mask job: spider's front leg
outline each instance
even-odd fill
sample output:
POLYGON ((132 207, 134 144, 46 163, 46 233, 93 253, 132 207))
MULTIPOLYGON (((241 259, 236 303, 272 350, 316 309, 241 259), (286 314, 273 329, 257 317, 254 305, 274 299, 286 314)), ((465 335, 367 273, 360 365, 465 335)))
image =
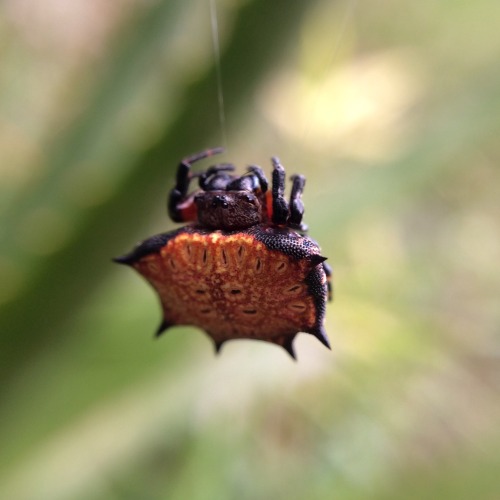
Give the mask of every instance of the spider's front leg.
POLYGON ((255 177, 258 181, 260 189, 263 194, 267 192, 268 188, 268 182, 266 177, 263 171, 259 166, 255 165, 250 165, 248 168, 248 172, 254 175, 255 177))
POLYGON ((304 212, 304 206, 302 200, 302 195, 305 184, 305 177, 301 175, 292 175, 291 179, 293 183, 290 199, 290 211, 289 226, 294 229, 304 232, 308 230, 307 225, 302 223, 302 220, 304 212))
POLYGON ((168 212, 171 218, 175 222, 186 222, 196 220, 197 215, 196 210, 196 206, 194 202, 194 195, 188 195, 189 186, 191 180, 194 176, 191 172, 191 165, 200 160, 211 156, 223 152, 223 148, 208 149, 186 158, 180 162, 177 171, 175 187, 170 191, 168 199, 168 212))
POLYGON ((212 190, 225 190, 233 178, 234 177, 224 172, 234 171, 235 167, 231 164, 219 164, 210 167, 205 171, 192 175, 199 177, 199 186, 203 191, 212 190))
POLYGON ((287 222, 289 214, 289 207, 287 202, 284 197, 285 177, 285 172, 284 168, 277 157, 273 157, 272 160, 273 167, 272 178, 272 223, 279 225, 285 225, 287 222))
POLYGON ((255 193, 266 193, 268 188, 268 182, 261 168, 255 165, 250 165, 247 169, 246 173, 239 177, 233 177, 227 185, 225 189, 232 191, 249 191, 255 193))

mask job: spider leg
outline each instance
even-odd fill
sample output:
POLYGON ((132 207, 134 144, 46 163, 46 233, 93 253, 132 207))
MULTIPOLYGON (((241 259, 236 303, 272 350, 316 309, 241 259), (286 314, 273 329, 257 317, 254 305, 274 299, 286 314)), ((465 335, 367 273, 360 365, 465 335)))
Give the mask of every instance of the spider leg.
POLYGON ((332 301, 333 297, 332 276, 332 269, 330 265, 329 265, 325 262, 322 263, 322 264, 325 274, 327 278, 328 301, 332 301))
POLYGON ((241 176, 232 178, 225 188, 229 191, 238 191, 238 190, 264 193, 267 191, 268 185, 267 180, 261 168, 254 165, 252 165, 247 168, 247 172, 241 176))
POLYGON ((250 165, 248 168, 248 173, 255 175, 259 182, 262 193, 266 193, 268 189, 268 182, 266 177, 263 171, 259 166, 255 165, 250 165))
POLYGON ((304 176, 300 175, 292 175, 291 179, 293 183, 290 199, 290 213, 289 226, 302 232, 307 231, 307 226, 301 222, 302 220, 304 212, 304 205, 302 201, 302 195, 306 181, 304 176))
POLYGON ((208 168, 206 171, 200 172, 196 174, 192 174, 193 177, 199 177, 199 186, 202 190, 219 189, 224 189, 225 185, 233 178, 230 176, 225 174, 218 176, 219 172, 225 172, 234 171, 235 167, 231 164, 218 164, 208 168), (212 182, 212 178, 217 175, 218 178, 216 182, 212 182))
POLYGON ((289 215, 289 209, 288 204, 284 197, 285 173, 284 167, 280 163, 279 159, 273 156, 272 161, 273 166, 272 179, 272 223, 279 225, 285 225, 289 215))
POLYGON ((208 149, 188 157, 181 161, 178 166, 175 187, 170 191, 168 199, 168 213, 174 222, 182 222, 196 219, 196 214, 193 197, 188 196, 189 185, 193 175, 190 171, 192 164, 200 160, 211 156, 223 152, 223 148, 208 149))

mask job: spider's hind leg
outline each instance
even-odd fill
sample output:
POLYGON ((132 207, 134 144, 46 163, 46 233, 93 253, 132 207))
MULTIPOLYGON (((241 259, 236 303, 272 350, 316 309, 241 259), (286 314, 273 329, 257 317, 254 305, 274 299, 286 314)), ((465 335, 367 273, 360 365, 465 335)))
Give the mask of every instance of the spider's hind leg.
POLYGON ((327 283, 328 301, 332 302, 333 298, 333 294, 332 277, 332 269, 330 265, 329 265, 325 262, 323 262, 322 265, 327 279, 327 283))

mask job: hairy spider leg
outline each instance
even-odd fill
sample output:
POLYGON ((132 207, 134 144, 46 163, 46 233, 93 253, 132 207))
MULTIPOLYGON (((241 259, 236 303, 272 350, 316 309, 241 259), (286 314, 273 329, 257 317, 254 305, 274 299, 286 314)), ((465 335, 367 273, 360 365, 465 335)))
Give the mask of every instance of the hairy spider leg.
POLYGON ((272 178, 272 223, 279 225, 286 225, 289 214, 289 209, 288 204, 284 197, 285 176, 285 172, 284 168, 277 157, 273 157, 272 160, 273 167, 272 178))
POLYGON ((234 178, 234 176, 222 172, 234 171, 235 169, 234 165, 230 164, 218 164, 208 168, 207 170, 191 175, 199 177, 199 186, 203 191, 225 190, 227 186, 234 178))
POLYGON ((303 232, 307 231, 307 226, 301 222, 302 220, 304 212, 304 205, 302 201, 302 195, 305 184, 305 177, 301 175, 292 175, 290 179, 292 182, 292 189, 290 197, 290 211, 289 226, 295 229, 297 229, 303 232))
POLYGON ((197 213, 193 195, 188 195, 189 185, 191 180, 194 176, 190 171, 192 164, 203 159, 223 152, 224 148, 219 147, 211 149, 208 149, 188 157, 181 161, 178 166, 175 187, 170 191, 168 199, 168 212, 171 218, 175 222, 186 222, 196 220, 197 213))
POLYGON ((254 165, 252 165, 247 168, 247 172, 238 177, 235 176, 226 186, 226 191, 245 191, 250 192, 256 195, 264 206, 266 206, 266 201, 265 197, 268 187, 268 182, 261 168, 254 165))
POLYGON ((325 262, 322 263, 327 280, 328 301, 331 302, 333 299, 332 275, 332 269, 330 265, 325 262))
POLYGON ((256 165, 250 165, 247 170, 248 170, 247 176, 249 174, 253 174, 258 179, 260 187, 262 193, 266 193, 268 189, 268 181, 261 167, 260 167, 256 165))

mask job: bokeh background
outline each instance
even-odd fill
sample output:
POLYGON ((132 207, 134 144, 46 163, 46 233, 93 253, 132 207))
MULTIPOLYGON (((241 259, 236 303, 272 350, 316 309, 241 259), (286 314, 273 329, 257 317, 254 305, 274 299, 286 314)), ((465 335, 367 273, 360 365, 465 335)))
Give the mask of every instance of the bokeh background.
POLYGON ((96 499, 494 499, 500 498, 500 99, 500 3, 493 0, 458 1, 364 0, 216 0, 225 124, 221 127, 209 0, 4 0, 0 5, 0 498, 19 500, 96 499), (151 340, 161 315, 154 291, 131 270, 111 264, 110 258, 128 251, 139 240, 174 227, 165 214, 165 201, 180 157, 221 143, 228 148, 221 160, 270 168, 269 157, 278 154, 288 171, 306 174, 306 221, 335 270, 335 302, 328 308, 327 329, 334 349, 330 352, 305 333, 296 339, 297 363, 275 345, 246 341, 229 342, 217 358, 206 335, 192 328, 175 328, 158 341, 151 340))

